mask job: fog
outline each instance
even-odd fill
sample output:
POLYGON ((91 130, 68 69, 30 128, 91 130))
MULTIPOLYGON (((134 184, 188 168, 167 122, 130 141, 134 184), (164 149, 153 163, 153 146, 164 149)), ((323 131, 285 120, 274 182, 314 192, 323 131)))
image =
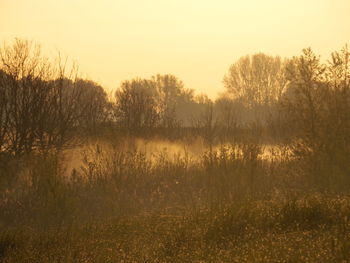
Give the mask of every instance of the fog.
POLYGON ((76 66, 71 67, 58 57, 54 62, 41 53, 40 44, 17 38, 12 44, 5 44, 0 50, 0 227, 0 261, 9 262, 277 262, 347 262, 350 258, 347 247, 350 230, 349 218, 350 204, 350 81, 350 53, 347 46, 332 53, 331 60, 323 62, 311 48, 303 49, 299 56, 288 58, 257 53, 239 58, 227 69, 223 81, 225 91, 214 100, 189 88, 176 75, 160 74, 124 80, 114 93, 110 94, 97 82, 82 78, 76 66))

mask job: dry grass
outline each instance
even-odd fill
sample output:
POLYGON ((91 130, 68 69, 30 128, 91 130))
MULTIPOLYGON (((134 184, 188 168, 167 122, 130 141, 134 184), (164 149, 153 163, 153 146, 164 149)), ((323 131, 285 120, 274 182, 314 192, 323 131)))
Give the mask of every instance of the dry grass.
POLYGON ((0 240, 3 262, 343 262, 348 262, 350 255, 349 230, 350 200, 346 197, 328 198, 317 196, 311 196, 296 200, 279 200, 246 202, 232 205, 222 209, 203 211, 182 216, 141 216, 120 218, 82 224, 74 224, 61 228, 55 228, 45 231, 34 230, 29 228, 18 228, 1 232, 0 240))
POLYGON ((192 158, 185 153, 177 154, 161 151, 151 153, 135 149, 127 150, 117 143, 103 146, 96 144, 86 147, 82 154, 82 167, 67 176, 61 154, 54 152, 28 156, 18 159, 2 156, 1 174, 0 223, 0 259, 4 262, 343 262, 350 261, 350 198, 347 192, 329 183, 329 189, 319 188, 313 175, 309 177, 304 168, 305 161, 293 158, 283 148, 274 156, 267 161, 260 145, 251 143, 222 146, 203 153, 197 158, 192 158))

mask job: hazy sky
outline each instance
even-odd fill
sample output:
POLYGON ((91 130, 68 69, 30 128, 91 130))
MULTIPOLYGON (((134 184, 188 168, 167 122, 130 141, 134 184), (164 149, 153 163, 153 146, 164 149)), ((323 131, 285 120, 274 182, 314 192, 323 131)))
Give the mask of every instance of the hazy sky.
POLYGON ((52 55, 58 50, 65 55, 78 62, 81 72, 101 84, 107 89, 116 89, 122 80, 138 77, 147 77, 159 73, 172 73, 185 82, 185 86, 207 94, 212 97, 223 90, 222 79, 231 64, 241 56, 258 52, 274 55, 288 56, 299 55, 302 48, 310 46, 319 54, 326 58, 331 51, 338 50, 346 43, 350 43, 350 0, 0 0, 0 42, 10 42, 16 37, 24 38, 38 42, 52 55))

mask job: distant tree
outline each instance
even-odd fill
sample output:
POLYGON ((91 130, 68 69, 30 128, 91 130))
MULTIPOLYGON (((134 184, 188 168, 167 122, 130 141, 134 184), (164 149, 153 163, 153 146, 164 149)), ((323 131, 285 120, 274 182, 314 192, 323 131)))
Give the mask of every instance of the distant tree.
POLYGON ((239 100, 249 106, 253 106, 257 104, 271 104, 280 99, 287 83, 284 69, 285 61, 278 57, 273 57, 260 53, 250 56, 246 56, 241 58, 230 67, 229 71, 225 76, 223 82, 226 89, 226 93, 233 99, 239 100))
POLYGON ((78 110, 81 111, 79 115, 79 126, 85 130, 91 132, 96 133, 99 125, 104 123, 108 121, 109 117, 110 106, 107 95, 105 91, 101 86, 94 82, 89 80, 77 79, 75 82, 76 89, 78 89, 80 94, 78 105, 78 110))
POLYGON ((198 135, 202 137, 205 143, 209 146, 210 150, 211 150, 215 142, 218 130, 218 119, 215 110, 214 106, 214 102, 207 96, 202 94, 195 97, 195 113, 192 117, 192 125, 198 135))
POLYGON ((222 135, 225 139, 227 139, 233 136, 235 131, 240 123, 241 122, 240 118, 239 111, 243 109, 239 102, 231 100, 232 99, 221 97, 215 101, 215 111, 217 112, 218 120, 218 125, 219 125, 221 129, 222 135))
POLYGON ((159 110, 160 126, 170 129, 174 128, 179 126, 179 121, 177 111, 179 104, 181 100, 184 95, 185 91, 183 83, 173 75, 157 75, 153 76, 151 80, 156 88, 157 92, 157 97, 158 104, 157 106, 159 110))
POLYGON ((188 127, 191 123, 192 116, 197 113, 196 112, 197 104, 195 100, 194 90, 193 89, 181 88, 181 92, 179 94, 176 98, 176 103, 175 110, 177 122, 179 125, 188 127))
POLYGON ((183 110, 193 97, 193 91, 184 88, 183 83, 173 75, 157 75, 147 79, 135 79, 123 82, 120 88, 115 92, 116 104, 116 118, 122 126, 131 131, 135 131, 160 127, 170 130, 180 126, 183 110))
POLYGON ((138 132, 143 129, 148 128, 152 128, 156 127, 159 122, 159 110, 157 106, 157 90, 153 82, 149 80, 139 79, 132 79, 134 80, 122 82, 120 89, 116 91, 115 95, 116 99, 116 108, 115 110, 117 119, 120 124, 127 129, 132 132, 138 132))

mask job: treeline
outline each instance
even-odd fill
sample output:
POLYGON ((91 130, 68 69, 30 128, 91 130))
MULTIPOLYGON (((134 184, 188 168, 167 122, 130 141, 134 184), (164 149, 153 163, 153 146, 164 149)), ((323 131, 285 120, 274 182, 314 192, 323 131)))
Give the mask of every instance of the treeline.
POLYGON ((140 136, 159 134, 170 138, 190 135, 201 136, 210 145, 217 143, 238 140, 244 135, 251 134, 255 138, 293 143, 298 142, 300 152, 310 154, 317 152, 330 152, 334 149, 341 149, 341 155, 350 153, 349 144, 350 137, 349 84, 350 79, 349 54, 347 47, 338 52, 333 53, 330 60, 325 64, 309 49, 304 49, 301 56, 288 59, 269 56, 261 53, 243 57, 232 65, 223 80, 226 91, 214 102, 205 95, 196 95, 192 89, 187 89, 179 79, 171 75, 159 75, 146 79, 135 79, 124 81, 112 96, 108 96, 105 90, 95 82, 79 78, 77 70, 74 66, 68 69, 67 63, 58 58, 53 62, 41 54, 39 46, 28 41, 16 39, 12 45, 4 45, 0 51, 0 152, 7 152, 15 155, 43 149, 60 148, 68 145, 84 135, 97 134, 107 127, 114 131, 140 136))

